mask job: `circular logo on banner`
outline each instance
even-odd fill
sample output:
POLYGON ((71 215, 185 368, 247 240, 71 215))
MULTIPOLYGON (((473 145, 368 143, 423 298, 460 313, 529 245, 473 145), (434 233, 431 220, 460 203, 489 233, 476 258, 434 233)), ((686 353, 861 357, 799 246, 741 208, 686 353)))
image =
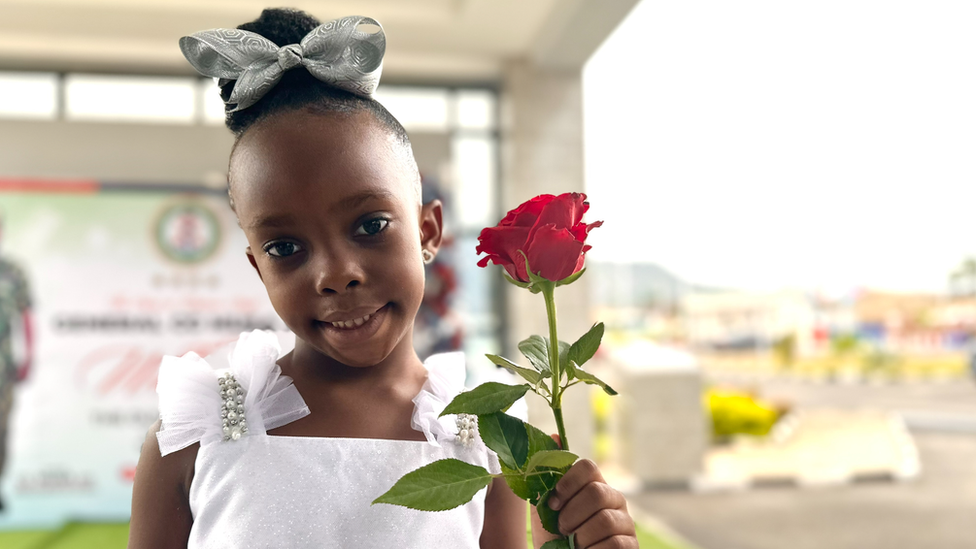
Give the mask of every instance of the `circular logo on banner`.
POLYGON ((196 263, 206 260, 214 253, 220 240, 220 224, 214 212, 200 203, 189 202, 171 206, 164 210, 158 219, 155 229, 156 242, 163 253, 169 258, 182 263, 196 263))

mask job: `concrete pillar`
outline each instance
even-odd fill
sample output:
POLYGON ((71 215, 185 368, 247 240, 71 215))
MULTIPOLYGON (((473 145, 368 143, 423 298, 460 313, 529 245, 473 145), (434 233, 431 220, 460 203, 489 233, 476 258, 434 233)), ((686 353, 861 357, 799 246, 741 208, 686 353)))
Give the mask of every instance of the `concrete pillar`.
MULTIPOLYGON (((526 60, 510 62, 506 67, 501 109, 501 149, 502 161, 501 194, 502 210, 506 211, 537 195, 547 193, 582 192, 584 185, 583 158, 583 122, 581 69, 545 68, 526 60)), ((507 355, 513 359, 521 357, 516 347, 518 342, 533 334, 549 337, 543 297, 505 283, 507 311, 504 329, 507 339, 507 355)), ((592 323, 589 302, 588 280, 585 276, 576 283, 556 290, 559 338, 571 342, 587 331, 592 323)), ((588 392, 578 387, 568 390, 563 407, 571 449, 582 456, 592 457, 593 422, 588 392)), ((550 410, 542 399, 529 394, 529 421, 553 434, 557 431, 550 410)))

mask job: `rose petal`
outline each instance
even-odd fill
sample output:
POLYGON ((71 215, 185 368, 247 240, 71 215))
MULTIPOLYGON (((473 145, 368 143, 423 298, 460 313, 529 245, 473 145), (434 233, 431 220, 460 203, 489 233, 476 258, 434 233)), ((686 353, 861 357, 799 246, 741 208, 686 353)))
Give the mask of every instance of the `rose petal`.
POLYGON ((567 228, 557 228, 553 223, 536 229, 527 251, 530 268, 536 273, 545 278, 552 281, 557 281, 572 275, 582 265, 581 258, 583 243, 577 240, 567 228))
POLYGON ((523 203, 516 208, 508 212, 504 218, 499 222, 498 226, 514 226, 531 227, 535 224, 536 220, 547 204, 556 198, 554 195, 544 194, 535 197, 523 203))
POLYGON ((603 221, 598 221, 590 224, 578 223, 572 230, 574 237, 584 243, 590 230, 602 226, 603 221))
POLYGON ((479 266, 487 266, 487 261, 491 260, 494 264, 504 266, 512 277, 524 282, 529 282, 524 266, 524 257, 517 251, 524 248, 529 229, 525 227, 492 227, 483 229, 478 239, 480 244, 475 248, 478 254, 485 253, 489 256, 479 261, 479 266))
POLYGON ((574 226, 581 221, 583 212, 584 196, 579 193, 566 193, 556 197, 545 206, 539 215, 535 225, 539 227, 550 224, 554 224, 558 228, 569 228, 574 226))

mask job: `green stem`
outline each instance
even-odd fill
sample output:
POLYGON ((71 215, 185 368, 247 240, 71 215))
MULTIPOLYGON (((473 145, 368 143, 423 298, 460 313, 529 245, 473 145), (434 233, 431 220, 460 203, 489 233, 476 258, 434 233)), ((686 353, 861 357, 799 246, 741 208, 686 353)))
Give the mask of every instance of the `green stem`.
POLYGON ((561 449, 567 451, 569 450, 565 430, 561 408, 553 408, 554 417, 556 422, 561 444, 561 449))
POLYGON ((548 282, 541 285, 546 305, 549 329, 549 350, 550 368, 553 376, 551 405, 557 426, 561 446, 563 450, 569 450, 561 409, 562 383, 562 373, 559 361, 559 340, 557 335, 556 318, 556 309, 554 295, 555 283, 548 282))

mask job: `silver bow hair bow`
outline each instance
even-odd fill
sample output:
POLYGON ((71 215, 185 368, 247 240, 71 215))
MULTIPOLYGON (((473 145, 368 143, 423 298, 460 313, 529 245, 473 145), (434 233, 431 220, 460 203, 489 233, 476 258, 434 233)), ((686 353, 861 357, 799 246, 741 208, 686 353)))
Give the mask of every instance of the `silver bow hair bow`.
POLYGON ((226 102, 227 112, 235 112, 250 107, 278 83, 285 71, 302 65, 317 79, 354 94, 367 97, 371 96, 379 82, 386 43, 385 34, 377 21, 369 17, 351 16, 330 21, 315 28, 298 43, 280 47, 262 36, 253 32, 236 29, 215 29, 198 32, 181 38, 179 42, 182 53, 195 69, 203 75, 236 81, 232 93, 226 102), (369 33, 358 30, 358 25, 369 24, 379 26, 379 32, 369 33))

